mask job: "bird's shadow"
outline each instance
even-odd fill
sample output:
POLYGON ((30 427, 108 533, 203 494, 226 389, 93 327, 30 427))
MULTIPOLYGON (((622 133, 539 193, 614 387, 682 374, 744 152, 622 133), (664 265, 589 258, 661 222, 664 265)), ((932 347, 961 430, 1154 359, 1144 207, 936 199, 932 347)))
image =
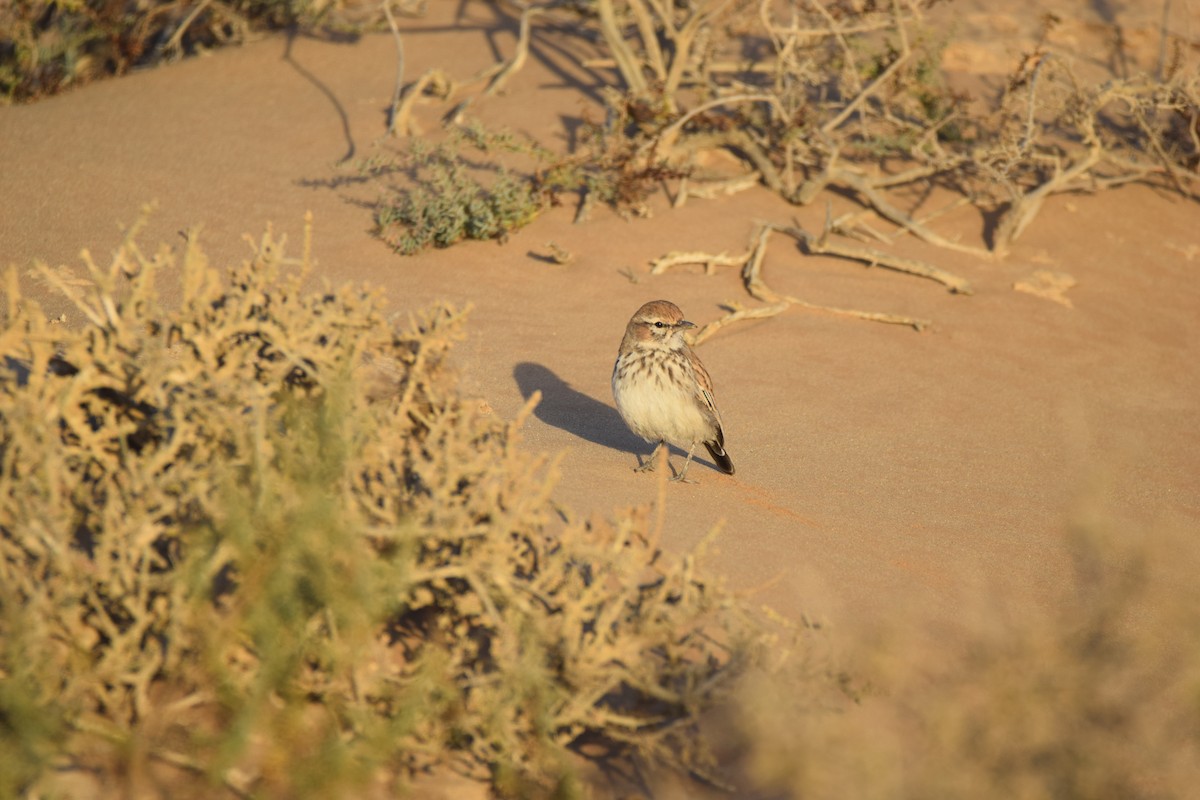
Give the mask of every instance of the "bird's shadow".
MULTIPOLYGON (((615 408, 597 400, 575 389, 545 366, 529 362, 516 364, 513 374, 523 397, 528 400, 535 391, 541 391, 542 397, 533 414, 545 424, 558 428, 589 442, 636 455, 640 463, 644 463, 653 448, 629 430, 615 408)), ((716 467, 709 460, 694 456, 693 461, 716 467)), ((687 454, 672 445, 671 450, 680 455, 687 454)))
POLYGON ((514 367, 513 374, 523 397, 528 400, 535 391, 541 391, 542 398, 534 412, 537 418, 548 425, 558 428, 590 442, 624 452, 639 453, 646 449, 645 443, 629 431, 616 409, 575 389, 545 366, 529 362, 521 362, 514 367))

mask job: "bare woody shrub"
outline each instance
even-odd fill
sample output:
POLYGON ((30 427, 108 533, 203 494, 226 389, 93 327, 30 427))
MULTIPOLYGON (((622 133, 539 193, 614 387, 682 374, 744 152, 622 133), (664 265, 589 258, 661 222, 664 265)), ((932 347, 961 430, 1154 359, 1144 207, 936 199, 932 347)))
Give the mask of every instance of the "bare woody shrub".
POLYGON ((517 448, 518 420, 504 423, 459 396, 445 358, 461 332, 463 312, 441 306, 414 316, 402 331, 386 322, 378 294, 353 287, 312 287, 308 240, 299 261, 284 257, 284 240, 267 232, 252 259, 225 272, 211 269, 193 236, 178 261, 169 251, 146 256, 130 234, 107 267, 86 260, 86 280, 38 264, 37 274, 72 300, 85 322, 76 330, 49 323, 9 269, 0 342, 0 699, 0 796, 78 793, 80 784, 145 796, 329 797, 372 788, 393 795, 414 771, 448 767, 487 781, 503 796, 575 795, 568 748, 583 740, 606 742, 610 751, 703 771, 706 761, 696 719, 755 648, 756 635, 731 598, 697 572, 696 555, 669 557, 657 544, 661 510, 636 509, 608 521, 583 522, 551 501, 556 465, 517 448), (177 307, 166 311, 155 288, 169 269, 177 272, 183 291, 177 307))
POLYGON ((927 27, 922 16, 935 2, 854 3, 780 0, 735 3, 728 0, 675 4, 643 0, 595 0, 601 33, 631 98, 658 99, 664 111, 660 128, 646 137, 645 158, 673 160, 698 150, 721 147, 739 155, 758 178, 793 203, 807 204, 828 186, 844 191, 902 230, 939 246, 983 255, 982 250, 948 240, 906 211, 895 192, 909 186, 919 192, 935 182, 955 189, 999 220, 990 234, 989 250, 1003 256, 1050 193, 1087 191, 1132 181, 1157 182, 1192 197, 1200 148, 1200 83, 1177 37, 1163 42, 1172 55, 1157 75, 1116 76, 1097 84, 1079 78, 1068 61, 1043 44, 1016 66, 1005 92, 994 102, 972 103, 949 88, 939 70, 944 37, 927 27))
MULTIPOLYGON (((537 25, 556 20, 552 34, 594 42, 607 56, 581 60, 611 85, 604 87, 605 119, 601 124, 585 118, 579 151, 558 161, 558 190, 582 193, 579 219, 596 199, 636 212, 656 185, 668 185, 675 205, 764 184, 792 204, 810 205, 833 191, 861 203, 863 211, 829 219, 820 233, 777 222, 759 223, 745 257, 674 251, 653 262, 656 270, 677 263, 744 265, 748 274, 761 259, 770 231, 787 231, 808 253, 836 255, 940 280, 955 292, 971 293, 966 281, 932 264, 840 242, 838 236, 888 243, 909 234, 935 246, 985 259, 1004 257, 1052 194, 1094 191, 1131 182, 1149 183, 1195 199, 1200 150, 1200 78, 1185 41, 1164 29, 1156 73, 1082 77, 1068 58, 1052 49, 1045 35, 1060 21, 1051 13, 1043 19, 1043 39, 1017 63, 1002 92, 976 99, 951 88, 941 68, 941 52, 950 35, 933 30, 924 17, 938 0, 851 3, 838 0, 591 0, 581 3, 495 1, 495 7, 520 17, 513 54, 470 78, 454 78, 436 67, 405 86, 400 69, 389 132, 413 133, 413 107, 421 99, 457 103, 445 119, 458 122, 475 86, 486 96, 502 90, 527 60, 537 25), (962 242, 937 232, 936 218, 965 204, 980 213, 983 243, 962 242), (716 150, 732 153, 742 164, 742 174, 705 174, 703 153, 716 150), (946 207, 928 209, 930 197, 952 196, 946 207)), ((722 324, 814 305, 801 299, 775 295, 747 274, 747 290, 767 306, 733 309, 722 324)), ((830 308, 833 313, 924 328, 930 321, 848 308, 830 308)), ((403 223, 406 237, 419 236, 427 222, 395 213, 398 207, 384 200, 380 218, 403 223)))
MULTIPOLYGON (((612 83, 606 93, 607 117, 598 138, 609 142, 601 152, 627 150, 629 155, 607 161, 605 187, 643 182, 646 176, 683 179, 676 189, 676 203, 761 182, 794 204, 811 204, 829 187, 852 197, 891 226, 893 233, 879 233, 860 218, 835 227, 832 232, 883 239, 909 234, 941 247, 982 257, 1003 256, 1053 193, 1097 190, 1133 181, 1153 183, 1193 198, 1200 151, 1200 79, 1183 40, 1165 31, 1157 73, 1085 78, 1044 40, 1015 66, 1004 90, 995 97, 972 98, 951 89, 941 71, 941 51, 949 36, 930 28, 924 15, 938 0, 849 3, 838 0, 697 0, 680 4, 661 0, 593 0, 583 3, 497 3, 519 16, 519 37, 511 56, 472 78, 454 79, 435 68, 397 92, 393 130, 409 132, 413 105, 436 82, 438 98, 465 108, 472 86, 487 82, 482 94, 496 93, 527 60, 535 26, 556 19, 558 30, 597 40, 608 56, 583 62, 612 83), (942 209, 918 219, 911 208, 939 185, 978 207, 987 222, 985 246, 961 243, 941 235, 932 224, 942 209), (707 185, 693 170, 698 152, 726 149, 744 161, 746 174, 707 185), (610 142, 623 138, 630 143, 616 149, 610 142)), ((1059 20, 1048 13, 1043 28, 1048 33, 1059 20)))

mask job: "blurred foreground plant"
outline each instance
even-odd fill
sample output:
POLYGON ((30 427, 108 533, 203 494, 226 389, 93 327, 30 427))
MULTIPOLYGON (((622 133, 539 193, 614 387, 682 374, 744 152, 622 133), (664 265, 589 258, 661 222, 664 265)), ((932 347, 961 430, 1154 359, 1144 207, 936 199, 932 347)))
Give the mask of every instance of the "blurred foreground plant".
POLYGON ((606 741, 619 752, 703 770, 706 761, 696 719, 752 651, 757 636, 729 596, 696 576, 694 557, 671 558, 657 544, 658 519, 642 508, 608 521, 584 523, 550 501, 556 467, 516 447, 519 420, 503 423, 460 397, 444 359, 461 332, 463 312, 440 307, 414 317, 403 332, 385 322, 378 294, 349 287, 312 289, 308 241, 299 262, 284 257, 284 241, 266 233, 253 259, 222 274, 210 268, 193 235, 179 265, 167 250, 147 258, 132 231, 106 268, 87 260, 85 280, 38 264, 39 277, 71 299, 85 322, 78 330, 49 323, 9 270, 0 351, 0 745, 0 796, 78 791, 79 783, 135 793, 211 796, 215 785, 236 795, 329 797, 374 785, 390 794, 412 773, 441 765, 486 780, 504 796, 573 795, 576 786, 567 748, 583 739, 606 741), (155 284, 170 269, 177 269, 183 294, 175 310, 165 310, 155 284))
POLYGON ((1100 797, 1139 800, 1187 800, 1200 783, 1200 600, 1193 586, 1200 548, 1192 530, 1176 529, 1144 534, 1114 527, 1098 517, 1069 531, 1067 544, 1074 568, 1048 602, 1040 606, 991 593, 981 596, 974 613, 963 608, 954 629, 935 628, 902 613, 854 644, 859 679, 867 678, 857 706, 845 702, 816 709, 807 695, 789 698, 778 690, 788 672, 805 681, 803 661, 743 680, 725 718, 732 743, 742 755, 746 779, 770 795, 800 798, 969 798, 973 800, 1092 800, 1100 797))

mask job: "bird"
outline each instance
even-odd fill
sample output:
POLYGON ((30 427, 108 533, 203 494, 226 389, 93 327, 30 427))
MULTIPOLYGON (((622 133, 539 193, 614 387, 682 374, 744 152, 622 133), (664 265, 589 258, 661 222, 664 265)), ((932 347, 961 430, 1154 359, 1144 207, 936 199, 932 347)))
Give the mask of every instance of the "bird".
POLYGON ((685 333, 696 326, 687 320, 678 306, 667 300, 656 300, 643 304, 628 322, 612 373, 612 390, 618 412, 631 431, 656 447, 649 460, 639 465, 635 471, 653 470, 658 450, 670 444, 688 451, 682 470, 673 475, 672 481, 694 483, 685 478, 697 446, 703 444, 718 468, 728 474, 734 474, 734 466, 725 449, 721 417, 715 402, 710 375, 684 338, 685 333))

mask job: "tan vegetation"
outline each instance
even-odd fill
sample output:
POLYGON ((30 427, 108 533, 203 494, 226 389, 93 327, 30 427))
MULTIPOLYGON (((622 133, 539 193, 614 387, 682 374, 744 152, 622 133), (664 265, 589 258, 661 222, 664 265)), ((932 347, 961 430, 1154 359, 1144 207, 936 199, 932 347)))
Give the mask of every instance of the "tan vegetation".
MULTIPOLYGON (((827 713, 813 707, 812 698, 778 692, 780 674, 743 681, 729 713, 748 771, 759 786, 790 798, 1017 798, 1021 800, 1077 798, 1179 798, 1191 796, 1200 774, 1200 642, 1194 634, 1200 624, 1200 604, 1188 575, 1200 555, 1190 531, 1147 533, 1113 529, 1102 520, 1082 511, 1080 526, 1069 533, 1074 567, 1048 606, 982 592, 975 607, 961 609, 959 630, 911 628, 880 630, 862 639, 856 661, 865 684, 859 706, 827 713)), ((797 686, 810 673, 792 666, 797 686)))
POLYGON ((754 650, 755 629, 718 585, 700 578, 694 556, 671 557, 656 542, 662 519, 648 508, 588 523, 553 503, 554 464, 517 448, 519 421, 500 422, 459 396, 444 357, 461 330, 462 310, 432 308, 398 331, 385 321, 378 295, 348 286, 312 291, 308 242, 299 261, 286 259, 283 239, 264 235, 252 260, 224 272, 211 269, 193 234, 181 261, 183 296, 178 310, 163 311, 155 287, 174 262, 167 252, 143 255, 131 233, 108 267, 88 262, 86 281, 40 265, 37 274, 71 299, 89 323, 78 331, 53 325, 8 274, 0 408, 0 734, 4 746, 0 796, 51 794, 90 774, 124 782, 128 792, 203 793, 211 781, 240 796, 326 796, 373 784, 390 793, 412 772, 441 764, 489 782, 504 797, 576 792, 566 748, 584 739, 657 761, 704 769, 704 745, 694 734, 697 718, 754 650))
POLYGON ((500 94, 526 62, 537 26, 555 25, 561 36, 598 41, 606 54, 583 62, 607 83, 605 121, 590 123, 576 154, 552 154, 528 143, 536 161, 521 179, 502 173, 499 185, 463 183, 455 152, 427 146, 397 161, 369 162, 375 174, 432 167, 415 195, 408 186, 380 202, 380 232, 403 252, 466 238, 496 238, 525 223, 562 192, 580 192, 585 206, 597 200, 635 209, 655 184, 674 181, 676 202, 760 181, 794 204, 812 204, 829 188, 853 197, 893 231, 882 234, 860 216, 832 221, 830 233, 887 240, 906 234, 954 251, 983 257, 1004 256, 1051 195, 1144 180, 1193 198, 1200 155, 1200 78, 1186 41, 1164 29, 1154 70, 1085 76, 1046 42, 1061 18, 1046 14, 1042 41, 1013 67, 1005 89, 993 98, 973 98, 948 86, 939 67, 946 36, 926 25, 925 16, 936 0, 863 3, 769 0, 591 0, 581 3, 495 2, 496 11, 514 14, 519 36, 511 56, 472 76, 456 75, 437 67, 410 80, 404 73, 403 42, 396 17, 421 13, 421 3, 219 3, 208 0, 172 0, 134 8, 118 3, 21 4, 0 15, 0 91, 13 100, 33 99, 104 73, 120 74, 131 67, 246 38, 255 27, 290 26, 310 30, 357 31, 390 23, 401 56, 388 132, 414 134, 416 105, 431 99, 448 105, 445 120, 457 126, 476 96, 500 94), (916 218, 906 206, 937 188, 950 189, 988 219, 985 246, 952 241, 935 230, 936 211, 916 218), (744 163, 745 173, 710 186, 696 158, 712 150, 729 151, 744 163), (435 220, 413 209, 447 189, 454 199, 435 220))

